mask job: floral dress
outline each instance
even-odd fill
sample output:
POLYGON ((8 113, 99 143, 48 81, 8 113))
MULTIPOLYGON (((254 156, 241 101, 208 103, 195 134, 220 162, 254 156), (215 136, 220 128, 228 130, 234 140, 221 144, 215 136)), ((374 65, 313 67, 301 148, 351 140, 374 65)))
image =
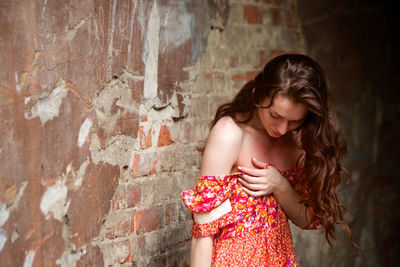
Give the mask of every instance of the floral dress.
MULTIPOLYGON (((246 195, 238 181, 239 172, 221 176, 201 176, 198 181, 195 190, 186 190, 181 193, 183 202, 192 213, 193 222, 192 233, 193 237, 201 237, 214 235, 212 266, 299 266, 294 252, 291 233, 287 217, 276 199, 271 195, 255 198, 246 195)), ((282 173, 296 189, 296 176, 303 170, 296 168, 282 173)), ((317 224, 312 228, 318 228, 317 224)))

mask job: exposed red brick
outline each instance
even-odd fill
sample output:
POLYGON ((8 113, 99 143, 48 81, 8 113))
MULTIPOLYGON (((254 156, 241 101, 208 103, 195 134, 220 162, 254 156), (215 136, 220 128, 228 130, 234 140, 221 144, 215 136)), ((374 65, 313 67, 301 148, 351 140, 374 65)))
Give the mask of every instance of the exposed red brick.
POLYGON ((137 174, 140 160, 140 156, 139 154, 135 154, 133 164, 132 170, 132 174, 135 175, 137 174))
POLYGON ((281 13, 280 15, 281 10, 278 8, 270 8, 270 12, 272 17, 272 21, 274 25, 278 25, 280 22, 281 13))
POLYGON ((242 75, 235 75, 231 77, 231 80, 238 81, 242 80, 243 81, 248 81, 254 78, 258 73, 258 71, 254 71, 250 72, 246 72, 246 74, 242 75))
POLYGON ((123 204, 126 199, 126 194, 125 187, 123 186, 119 186, 116 191, 116 192, 113 197, 113 209, 118 210, 122 207, 123 204))
POLYGON ((131 114, 125 111, 123 111, 119 116, 117 120, 115 125, 115 129, 118 133, 129 134, 134 135, 132 136, 137 136, 139 121, 138 115, 136 114, 131 114))
POLYGON ((164 125, 162 125, 160 129, 160 131, 158 141, 158 147, 165 146, 169 145, 173 143, 168 126, 164 125))
POLYGON ((167 226, 170 222, 170 214, 169 210, 166 210, 164 214, 165 219, 165 223, 167 226))
POLYGON ((147 132, 147 135, 144 129, 144 127, 140 127, 139 130, 138 135, 140 146, 140 147, 144 149, 144 148, 148 148, 152 146, 152 135, 154 132, 154 130, 153 129, 149 129, 147 132))
POLYGON ((225 80, 225 78, 222 74, 218 73, 207 73, 206 75, 205 73, 205 77, 208 79, 215 78, 221 80, 221 81, 225 80))
POLYGON ((157 161, 156 159, 153 163, 152 169, 150 173, 151 174, 155 174, 157 170, 156 166, 157 168, 157 161))
POLYGON ((160 211, 158 207, 154 207, 156 208, 153 208, 136 212, 135 222, 136 228, 136 232, 138 233, 142 233, 149 232, 155 230, 159 228, 159 215, 160 211))
POLYGON ((115 239, 115 238, 123 236, 129 233, 130 233, 131 229, 132 221, 130 220, 124 220, 120 221, 115 225, 107 229, 106 236, 107 239, 115 239))
POLYGON ((169 204, 164 207, 164 220, 165 225, 169 225, 172 222, 176 222, 177 218, 176 211, 175 209, 176 205, 174 202, 173 204, 169 204))
POLYGON ((126 263, 130 261, 131 257, 131 253, 130 253, 126 256, 127 257, 120 262, 121 263, 126 263))
POLYGON ((295 17, 290 16, 286 16, 285 20, 286 22, 287 27, 292 28, 296 27, 296 22, 294 18, 295 17))
POLYGON ((115 98, 111 106, 110 112, 112 115, 116 114, 118 110, 121 110, 121 108, 116 104, 118 100, 118 98, 115 98))
POLYGON ((131 224, 130 233, 133 233, 135 230, 135 224, 136 212, 134 212, 133 219, 132 217, 131 224))
POLYGON ((257 6, 251 5, 247 5, 243 6, 243 15, 245 20, 250 24, 262 24, 263 19, 262 12, 257 6))
POLYGON ((263 2, 268 4, 279 5, 277 6, 281 5, 282 1, 283 0, 265 0, 263 2))
POLYGON ((140 201, 141 195, 141 185, 139 184, 128 184, 127 187, 126 191, 127 195, 127 204, 128 208, 136 206, 140 201))
POLYGON ((142 115, 140 120, 141 122, 145 122, 148 121, 147 115, 142 115))

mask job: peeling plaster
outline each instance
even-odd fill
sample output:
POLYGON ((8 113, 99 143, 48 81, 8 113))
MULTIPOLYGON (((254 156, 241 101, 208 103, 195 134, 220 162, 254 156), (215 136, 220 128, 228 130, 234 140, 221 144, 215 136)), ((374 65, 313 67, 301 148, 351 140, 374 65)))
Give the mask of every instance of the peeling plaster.
POLYGON ((87 117, 84 122, 82 124, 80 128, 78 139, 78 146, 81 148, 85 142, 90 130, 92 123, 87 117))
MULTIPOLYGON (((132 95, 132 91, 125 85, 127 84, 122 83, 120 79, 117 78, 110 81, 104 88, 96 98, 94 99, 93 104, 95 108, 97 117, 98 117, 100 124, 110 121, 109 116, 111 116, 111 110, 112 106, 116 99, 118 99, 115 104, 119 107, 126 110, 131 114, 137 113, 138 107, 137 102, 133 100, 132 95)), ((123 77, 120 78, 123 79, 123 77)))
POLYGON ((21 88, 19 84, 18 72, 15 72, 15 77, 16 87, 16 91, 19 92, 21 91, 21 88))
POLYGON ((155 1, 151 11, 147 27, 144 58, 145 64, 144 87, 144 98, 157 98, 158 70, 158 63, 159 43, 160 19, 157 5, 157 1, 155 1))
POLYGON ((39 117, 43 127, 47 121, 59 116, 59 109, 61 105, 63 98, 65 98, 67 94, 68 90, 65 86, 65 82, 62 82, 48 94, 46 91, 46 95, 39 98, 31 109, 25 112, 25 119, 31 119, 39 117))
POLYGON ((108 49, 105 67, 106 73, 106 79, 109 80, 111 79, 112 75, 113 55, 114 38, 115 24, 115 20, 116 0, 114 0, 113 3, 111 15, 111 28, 109 32, 108 41, 109 39, 108 49))
POLYGON ((182 3, 177 7, 169 7, 162 13, 166 15, 163 21, 163 26, 166 28, 163 32, 163 37, 161 41, 161 46, 164 51, 173 48, 179 47, 192 37, 191 26, 194 21, 194 16, 188 13, 183 3, 182 3))
POLYGON ((3 226, 8 219, 9 215, 9 211, 7 211, 6 206, 6 204, 2 203, 0 203, 0 227, 3 226))
POLYGON ((91 142, 90 149, 93 163, 97 164, 101 161, 113 165, 117 165, 121 167, 125 166, 129 166, 130 162, 131 153, 135 146, 136 139, 131 136, 127 135, 121 135, 112 137, 108 140, 105 148, 101 148, 99 138, 94 132, 91 137, 91 142))
MULTIPOLYGON (((19 203, 24 193, 26 187, 28 183, 29 182, 25 181, 18 184, 18 191, 19 192, 10 193, 8 194, 13 195, 12 198, 14 199, 8 199, 9 207, 8 209, 9 211, 10 212, 18 208, 19 203)), ((16 192, 17 188, 11 190, 15 190, 16 192)))
POLYGON ((18 239, 19 235, 19 233, 17 229, 15 228, 17 227, 14 227, 11 237, 11 242, 13 243, 18 239))
POLYGON ((62 222, 62 218, 66 213, 68 209, 70 202, 66 202, 67 193, 68 189, 65 185, 65 179, 60 179, 53 185, 48 187, 42 198, 40 205, 41 212, 46 216, 46 219, 50 219, 49 218, 50 213, 52 213, 54 218, 62 222))
POLYGON ((86 248, 86 246, 84 245, 77 251, 75 251, 65 250, 62 255, 56 262, 57 265, 61 265, 61 267, 70 267, 74 266, 75 267, 77 262, 81 257, 87 253, 86 248))
POLYGON ((0 252, 1 252, 7 240, 7 237, 5 232, 1 229, 0 230, 0 252))
POLYGON ((47 0, 44 0, 44 2, 42 12, 42 20, 44 20, 44 15, 46 10, 47 0))
POLYGON ((74 187, 79 187, 81 186, 84 175, 86 173, 86 169, 89 164, 89 159, 86 160, 86 161, 82 163, 79 169, 75 175, 74 183, 74 187))
POLYGON ((25 257, 24 263, 23 267, 31 267, 33 265, 33 261, 35 256, 36 251, 32 250, 29 250, 25 257))
POLYGON ((81 20, 80 21, 80 22, 67 32, 65 38, 66 41, 70 41, 73 40, 78 30, 85 24, 85 20, 83 19, 81 20))

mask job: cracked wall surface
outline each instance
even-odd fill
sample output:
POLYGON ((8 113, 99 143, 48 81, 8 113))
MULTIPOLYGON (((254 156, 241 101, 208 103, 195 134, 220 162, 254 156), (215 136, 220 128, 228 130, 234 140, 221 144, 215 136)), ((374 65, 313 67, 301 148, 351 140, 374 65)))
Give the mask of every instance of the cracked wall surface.
MULTIPOLYGON (((0 4, 0 58, 2 62, 0 69, 0 104, 1 108, 0 167, 0 218, 0 246, 1 266, 95 266, 142 263, 152 258, 145 253, 139 254, 139 244, 130 237, 135 232, 148 231, 159 228, 158 221, 148 225, 145 220, 171 212, 172 201, 166 205, 153 206, 156 200, 143 201, 141 195, 155 186, 166 186, 159 182, 159 164, 164 164, 160 157, 158 148, 179 142, 171 139, 168 125, 187 116, 190 99, 190 88, 198 73, 199 56, 204 52, 211 21, 217 17, 222 1, 201 4, 190 1, 76 1, 61 2, 44 0, 24 2, 4 1, 0 4), (109 234, 114 227, 118 233, 109 234), (152 214, 145 213, 151 207, 152 214)), ((165 181, 177 190, 177 180, 171 176, 165 181)), ((197 162, 188 161, 181 168, 190 164, 193 170, 197 162)), ((174 161, 175 151, 169 153, 169 160, 174 161)), ((180 252, 178 248, 169 252, 173 255, 180 252)), ((171 220, 176 220, 176 214, 171 214, 171 220)), ((181 151, 187 153, 183 145, 181 151)))
MULTIPOLYGON (((246 81, 253 78, 269 58, 284 52, 307 52, 321 60, 329 70, 328 75, 343 75, 340 71, 359 67, 360 58, 325 61, 338 50, 332 45, 340 39, 312 37, 312 28, 329 16, 322 15, 313 20, 306 11, 327 9, 310 1, 274 0, 218 0, 196 1, 185 0, 69 1, 6 1, 0 2, 0 118, 1 122, 0 153, 0 266, 188 266, 190 256, 191 216, 180 200, 179 192, 194 186, 198 175, 202 149, 209 130, 209 124, 218 106, 232 97, 246 81)), ((316 233, 299 233, 292 224, 297 255, 304 266, 318 266, 322 262, 330 262, 331 266, 345 266, 341 260, 334 261, 336 256, 345 259, 355 257, 353 251, 344 245, 334 252, 321 245, 324 238, 316 233)), ((353 136, 351 148, 362 148, 361 139, 377 138, 379 132, 359 138, 362 131, 349 120, 347 96, 339 99, 344 104, 339 106, 347 136, 353 136)), ((355 149, 355 155, 350 156, 349 166, 353 176, 361 182, 360 157, 364 152, 355 149)), ((389 110, 382 108, 388 100, 377 101, 376 124, 391 121, 385 117, 389 110)), ((373 97, 371 92, 358 107, 357 125, 361 124, 361 114, 373 97)), ((364 235, 356 231, 356 237, 364 236, 364 243, 369 245, 374 237, 363 227, 364 235)), ((372 150, 377 160, 383 141, 372 150)), ((356 94, 351 86, 358 86, 356 82, 343 92, 356 94)), ((337 90, 338 85, 334 82, 332 89, 337 90)), ((360 211, 357 216, 366 216, 360 211)))

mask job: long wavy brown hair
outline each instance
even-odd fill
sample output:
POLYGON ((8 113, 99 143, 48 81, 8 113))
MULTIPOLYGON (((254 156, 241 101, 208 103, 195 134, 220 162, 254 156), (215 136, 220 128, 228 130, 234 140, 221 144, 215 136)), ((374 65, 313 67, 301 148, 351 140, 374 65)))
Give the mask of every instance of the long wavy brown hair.
POLYGON ((342 157, 346 152, 346 143, 340 132, 337 118, 333 108, 333 100, 328 91, 325 74, 319 64, 308 56, 300 54, 284 54, 270 60, 256 77, 245 84, 232 101, 224 104, 218 108, 215 118, 211 123, 212 128, 221 117, 230 116, 238 123, 247 123, 252 119, 255 111, 260 108, 259 103, 266 97, 271 97, 270 107, 276 94, 287 97, 296 103, 304 104, 308 111, 308 115, 300 127, 295 130, 300 134, 301 149, 305 152, 303 157, 299 158, 297 162, 298 167, 303 167, 304 170, 298 179, 298 189, 304 205, 313 209, 313 221, 317 220, 325 229, 325 238, 332 248, 331 238, 336 239, 335 232, 335 224, 340 222, 347 238, 355 247, 360 248, 353 242, 351 231, 343 216, 344 208, 338 200, 337 189, 343 177, 349 178, 340 162, 342 157), (241 119, 237 118, 238 113, 242 115, 241 119))

